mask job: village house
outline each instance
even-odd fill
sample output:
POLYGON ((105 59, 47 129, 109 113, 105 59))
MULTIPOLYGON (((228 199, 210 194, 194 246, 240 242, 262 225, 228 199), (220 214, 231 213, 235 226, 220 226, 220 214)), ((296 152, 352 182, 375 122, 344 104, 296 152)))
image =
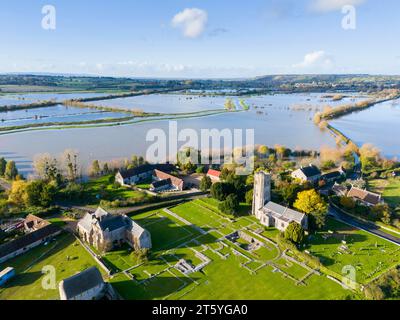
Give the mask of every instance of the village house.
POLYGON ((221 181, 220 176, 221 176, 221 172, 216 170, 210 169, 209 169, 207 173, 207 176, 211 179, 213 183, 219 182, 221 181))
POLYGON ((348 197, 352 198, 357 201, 367 206, 374 206, 380 204, 384 202, 381 196, 381 195, 364 190, 353 186, 348 193, 347 196, 348 197))
POLYGON ((28 216, 27 220, 24 223, 25 230, 26 234, 16 239, 6 243, 0 246, 0 263, 3 263, 8 260, 18 256, 40 245, 49 241, 61 233, 62 229, 55 225, 54 225, 35 216, 28 216))
POLYGON ((340 170, 335 170, 337 171, 331 171, 333 172, 326 173, 321 176, 321 180, 326 181, 324 182, 329 183, 336 182, 345 177, 345 175, 344 171, 340 170))
POLYGON ((107 292, 108 286, 103 280, 102 276, 99 270, 95 267, 92 267, 71 277, 61 281, 59 285, 60 300, 99 300, 103 298, 107 292))
POLYGON ((348 191, 347 187, 336 183, 332 186, 332 191, 335 195, 340 197, 347 196, 348 191))
POLYGON ((150 164, 146 164, 132 169, 126 170, 122 170, 118 171, 115 177, 116 182, 123 186, 128 186, 135 185, 143 181, 150 180, 152 179, 153 173, 156 169, 161 171, 170 173, 176 168, 170 164, 160 164, 154 165, 150 164))
POLYGON ((309 166, 303 167, 294 171, 293 171, 291 175, 293 179, 298 179, 302 181, 303 182, 309 182, 313 184, 318 183, 318 182, 321 178, 321 172, 317 166, 310 164, 309 166))
POLYGON ((24 221, 23 225, 24 225, 25 232, 29 233, 32 232, 36 231, 46 226, 50 225, 50 222, 47 221, 36 216, 29 214, 24 221))
POLYGON ((151 185, 150 191, 156 192, 169 191, 183 191, 185 187, 185 185, 184 180, 181 179, 159 170, 155 169, 153 175, 153 182, 151 185))
POLYGON ((136 250, 147 249, 151 249, 152 246, 150 233, 131 219, 125 215, 113 215, 99 207, 95 213, 87 213, 79 222, 77 226, 77 231, 82 240, 95 247, 98 251, 107 252, 122 246, 125 242, 127 244, 136 250))
POLYGON ((264 172, 257 172, 254 177, 253 212, 257 219, 264 225, 268 227, 274 227, 281 231, 285 231, 291 222, 295 222, 302 226, 304 229, 308 229, 308 217, 304 214, 286 207, 282 206, 271 201, 271 176, 264 172))

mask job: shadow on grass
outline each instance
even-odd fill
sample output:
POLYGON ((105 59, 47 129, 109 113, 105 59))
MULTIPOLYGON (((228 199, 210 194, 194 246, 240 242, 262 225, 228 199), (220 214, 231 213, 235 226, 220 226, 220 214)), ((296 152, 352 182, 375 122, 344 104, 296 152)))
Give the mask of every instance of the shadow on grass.
POLYGON ((33 272, 29 272, 17 275, 16 277, 10 280, 10 281, 3 287, 7 289, 15 287, 21 287, 33 284, 35 282, 43 275, 41 272, 37 271, 33 272))
MULTIPOLYGON (((178 292, 188 285, 192 284, 192 281, 185 277, 167 277, 159 276, 147 281, 142 284, 136 284, 135 282, 127 280, 121 281, 117 281, 112 283, 113 286, 124 299, 129 300, 152 300, 164 298, 176 292, 178 292)), ((192 278, 194 282, 200 279, 192 278)))

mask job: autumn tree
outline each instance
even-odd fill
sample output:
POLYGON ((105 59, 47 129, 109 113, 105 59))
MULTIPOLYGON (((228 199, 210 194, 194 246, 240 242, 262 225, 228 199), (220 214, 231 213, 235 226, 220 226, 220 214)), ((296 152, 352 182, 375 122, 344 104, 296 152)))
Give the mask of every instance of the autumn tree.
POLYGON ((381 158, 380 150, 371 144, 365 144, 359 150, 360 154, 360 158, 362 165, 362 167, 363 171, 367 171, 376 168, 379 164, 379 162, 381 158))
POLYGON ((14 161, 10 161, 8 162, 7 162, 4 175, 6 179, 11 180, 15 180, 18 175, 18 170, 14 161))
POLYGON ((303 191, 298 194, 297 199, 294 204, 294 208, 300 211, 305 213, 309 216, 312 228, 316 229, 320 229, 325 225, 327 212, 328 212, 328 205, 320 195, 313 189, 309 190, 303 191))
POLYGON ((65 150, 62 157, 63 158, 66 174, 66 175, 70 181, 74 181, 79 178, 78 177, 79 167, 78 158, 78 154, 76 151, 72 150, 65 150))
POLYGON ((26 190, 28 185, 27 181, 19 180, 13 182, 9 194, 8 201, 18 206, 24 205, 27 201, 27 194, 26 190))
POLYGON ((36 176, 43 180, 50 181, 59 180, 61 174, 59 166, 57 159, 53 157, 49 154, 39 154, 41 155, 36 155, 34 158, 33 165, 35 172, 36 176))
POLYGON ((90 171, 90 175, 95 177, 100 175, 101 171, 100 165, 98 160, 94 160, 92 163, 90 171))

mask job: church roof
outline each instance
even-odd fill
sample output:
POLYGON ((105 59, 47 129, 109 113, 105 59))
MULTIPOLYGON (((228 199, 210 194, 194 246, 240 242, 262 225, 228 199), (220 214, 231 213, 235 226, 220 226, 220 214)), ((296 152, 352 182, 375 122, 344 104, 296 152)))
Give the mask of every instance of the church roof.
POLYGON ((124 217, 122 216, 114 216, 110 217, 100 221, 99 224, 102 231, 107 230, 110 232, 117 230, 121 228, 127 227, 127 225, 124 220, 124 217))
POLYGON ((99 226, 102 231, 107 231, 111 232, 117 230, 121 228, 125 228, 133 233, 136 237, 140 237, 145 230, 130 218, 124 215, 112 215, 103 209, 99 207, 95 213, 88 213, 79 221, 78 225, 89 233, 91 229, 92 230, 94 222, 98 222, 99 226))
POLYGON ((294 221, 300 224, 306 215, 304 214, 289 208, 285 207, 273 202, 268 202, 264 207, 263 209, 268 211, 269 212, 274 216, 280 219, 284 220, 288 222, 294 221))

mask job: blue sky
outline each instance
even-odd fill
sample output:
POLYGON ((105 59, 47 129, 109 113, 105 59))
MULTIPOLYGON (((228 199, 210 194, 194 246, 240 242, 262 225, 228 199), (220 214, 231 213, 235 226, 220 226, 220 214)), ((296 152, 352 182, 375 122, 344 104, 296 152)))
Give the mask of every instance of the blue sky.
POLYGON ((206 78, 249 77, 267 74, 298 73, 366 73, 399 74, 400 60, 400 45, 397 39, 400 32, 400 1, 392 0, 199 0, 117 0, 110 1, 80 0, 2 0, 0 11, 0 72, 26 72, 71 73, 137 77, 206 78), (56 10, 56 30, 46 30, 42 28, 42 7, 51 4, 56 10), (356 11, 356 28, 349 30, 342 29, 343 5, 352 5, 356 11))

